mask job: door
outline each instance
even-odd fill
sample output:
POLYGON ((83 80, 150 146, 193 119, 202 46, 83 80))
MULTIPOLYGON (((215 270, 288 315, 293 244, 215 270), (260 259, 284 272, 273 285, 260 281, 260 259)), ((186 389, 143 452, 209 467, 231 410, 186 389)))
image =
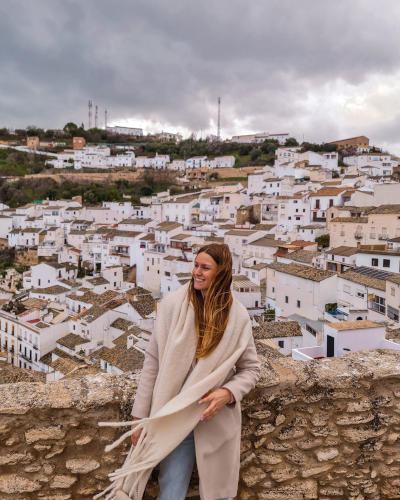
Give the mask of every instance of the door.
POLYGON ((334 357, 334 337, 327 335, 327 357, 334 357))

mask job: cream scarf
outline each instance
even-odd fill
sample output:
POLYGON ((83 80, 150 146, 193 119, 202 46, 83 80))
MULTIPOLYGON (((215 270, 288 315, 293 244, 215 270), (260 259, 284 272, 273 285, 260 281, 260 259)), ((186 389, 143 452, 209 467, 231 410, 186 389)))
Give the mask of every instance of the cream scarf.
MULTIPOLYGON (((169 294, 162 300, 158 310, 155 331, 159 352, 159 371, 153 393, 152 405, 150 417, 140 420, 136 428, 125 433, 114 443, 106 448, 107 453, 138 429, 144 429, 136 447, 132 447, 123 466, 108 476, 115 481, 104 491, 93 498, 97 499, 107 492, 106 500, 114 499, 117 492, 121 490, 135 500, 141 500, 152 469, 182 442, 198 423, 205 406, 197 404, 201 397, 211 389, 221 387, 227 375, 246 348, 252 333, 247 310, 234 297, 226 330, 220 343, 211 355, 205 359, 200 359, 193 370, 185 381, 195 355, 196 344, 195 321, 193 308, 188 305, 187 295, 189 283, 169 294)), ((102 426, 127 426, 136 422, 98 423, 102 426)))

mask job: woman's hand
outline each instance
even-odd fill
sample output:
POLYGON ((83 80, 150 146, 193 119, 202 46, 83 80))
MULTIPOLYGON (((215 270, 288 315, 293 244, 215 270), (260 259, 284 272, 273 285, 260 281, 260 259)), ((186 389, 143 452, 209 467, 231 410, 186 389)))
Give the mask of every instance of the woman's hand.
MULTIPOLYGON (((139 429, 139 430, 132 434, 131 437, 131 441, 134 446, 136 446, 140 436, 142 432, 142 429, 139 429)), ((135 428, 137 424, 133 424, 130 429, 134 429, 135 428)), ((141 419, 134 417, 134 420, 141 420, 141 419)))
POLYGON ((213 389, 203 396, 199 403, 199 404, 206 403, 210 403, 208 407, 201 416, 200 421, 207 421, 214 417, 224 406, 230 402, 231 398, 231 394, 229 390, 224 388, 218 389, 213 389))

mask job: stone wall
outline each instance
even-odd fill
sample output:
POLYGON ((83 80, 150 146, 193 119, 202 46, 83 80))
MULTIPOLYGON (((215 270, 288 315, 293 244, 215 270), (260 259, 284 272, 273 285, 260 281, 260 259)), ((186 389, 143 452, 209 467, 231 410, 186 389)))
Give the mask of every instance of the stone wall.
MULTIPOLYGON (((243 400, 242 465, 238 499, 247 500, 283 500, 351 498, 355 500, 400 498, 400 353, 393 351, 363 351, 340 358, 298 363, 290 358, 262 357, 262 372, 258 387, 243 400)), ((112 375, 63 380, 47 384, 17 384, 0 386, 0 499, 76 500, 88 498, 107 485, 107 474, 123 462, 128 448, 127 442, 109 453, 104 453, 104 447, 115 439, 121 430, 97 426, 98 421, 111 421, 127 419, 137 385, 135 375, 126 374, 120 377, 112 375)), ((146 499, 154 499, 157 494, 156 471, 147 488, 146 499)), ((196 499, 195 472, 189 496, 196 499)))

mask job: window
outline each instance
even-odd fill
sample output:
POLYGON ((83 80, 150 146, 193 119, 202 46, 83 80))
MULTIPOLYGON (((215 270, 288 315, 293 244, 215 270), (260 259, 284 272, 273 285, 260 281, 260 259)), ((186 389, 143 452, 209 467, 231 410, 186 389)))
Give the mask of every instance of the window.
POLYGON ((365 296, 365 292, 361 290, 356 290, 356 296, 360 298, 364 298, 365 296))
POLYGON ((284 341, 278 341, 278 344, 280 348, 284 348, 284 341))
POLYGON ((343 291, 346 293, 351 293, 351 287, 348 285, 343 285, 343 291))
POLYGON ((394 296, 395 296, 395 288, 391 287, 391 295, 394 296))
POLYGON ((255 278, 255 272, 252 272, 252 278, 255 278))
POLYGON ((313 292, 313 285, 311 284, 308 285, 308 290, 309 292, 313 292))
POLYGON ((386 310, 385 302, 385 298, 374 295, 372 299, 371 301, 370 299, 369 305, 370 309, 374 310, 382 314, 385 314, 386 310))
POLYGON ((149 271, 149 267, 147 267, 147 271, 149 271))
POLYGON ((377 267, 378 265, 378 259, 376 258, 372 258, 371 265, 373 267, 377 267))
POLYGON ((298 299, 297 301, 297 308, 300 308, 301 307, 301 303, 298 299))
POLYGON ((395 321, 399 322, 399 310, 394 308, 388 305, 387 316, 395 321))
POLYGON ((297 288, 300 289, 301 289, 301 282, 299 281, 297 281, 297 288))
POLYGON ((390 268, 390 259, 383 259, 383 267, 390 268))
POLYGON ((273 286, 272 288, 272 293, 276 292, 275 291, 275 288, 273 286))
POLYGON ((285 278, 285 285, 289 285, 289 279, 287 278, 285 278))
POLYGON ((316 337, 318 332, 311 327, 307 324, 306 323, 305 329, 315 337, 316 337))
POLYGON ((255 301, 255 307, 258 307, 258 301, 255 301))
POLYGON ((288 303, 288 296, 285 296, 285 303, 288 303))
POLYGON ((234 218, 234 214, 232 212, 230 215, 230 218, 234 218))

